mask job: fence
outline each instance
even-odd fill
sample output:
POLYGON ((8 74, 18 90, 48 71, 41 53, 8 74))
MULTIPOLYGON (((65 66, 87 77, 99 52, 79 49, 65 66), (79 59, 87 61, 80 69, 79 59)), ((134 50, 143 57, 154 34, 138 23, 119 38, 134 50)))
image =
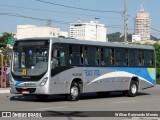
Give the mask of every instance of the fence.
POLYGON ((1 52, 0 55, 0 88, 6 88, 7 84, 6 79, 6 60, 4 60, 4 56, 1 52))

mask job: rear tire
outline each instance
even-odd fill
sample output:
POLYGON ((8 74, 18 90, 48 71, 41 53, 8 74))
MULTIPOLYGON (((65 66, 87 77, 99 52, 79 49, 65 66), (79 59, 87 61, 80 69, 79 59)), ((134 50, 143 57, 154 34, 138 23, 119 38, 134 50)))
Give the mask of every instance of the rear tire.
POLYGON ((74 82, 71 84, 70 93, 71 94, 67 95, 67 99, 70 101, 78 101, 79 100, 80 92, 80 88, 78 83, 74 82))
POLYGON ((131 81, 130 86, 130 88, 127 93, 127 96, 131 97, 135 97, 137 95, 138 89, 138 83, 135 81, 131 81))

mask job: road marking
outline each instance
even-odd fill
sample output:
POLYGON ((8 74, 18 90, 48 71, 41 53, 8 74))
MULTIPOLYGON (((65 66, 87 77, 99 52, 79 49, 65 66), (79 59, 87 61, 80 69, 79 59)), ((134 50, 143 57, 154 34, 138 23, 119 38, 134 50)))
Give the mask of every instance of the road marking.
POLYGON ((58 109, 67 108, 69 106, 56 106, 58 107, 53 107, 41 108, 35 109, 38 110, 45 110, 58 109))
POLYGON ((134 102, 136 100, 131 100, 129 101, 124 101, 112 102, 113 103, 125 103, 134 102))

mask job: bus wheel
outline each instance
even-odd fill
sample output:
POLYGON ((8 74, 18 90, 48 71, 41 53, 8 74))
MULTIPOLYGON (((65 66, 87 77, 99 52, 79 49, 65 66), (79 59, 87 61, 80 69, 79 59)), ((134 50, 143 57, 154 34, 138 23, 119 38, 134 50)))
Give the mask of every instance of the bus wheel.
POLYGON ((135 81, 131 81, 130 88, 127 93, 127 95, 131 97, 135 97, 138 91, 138 83, 135 81))
POLYGON ((71 101, 77 101, 79 99, 80 93, 80 88, 78 83, 74 82, 71 84, 70 93, 67 97, 68 100, 71 101))
POLYGON ((37 99, 41 101, 45 101, 48 97, 48 95, 36 95, 37 99))

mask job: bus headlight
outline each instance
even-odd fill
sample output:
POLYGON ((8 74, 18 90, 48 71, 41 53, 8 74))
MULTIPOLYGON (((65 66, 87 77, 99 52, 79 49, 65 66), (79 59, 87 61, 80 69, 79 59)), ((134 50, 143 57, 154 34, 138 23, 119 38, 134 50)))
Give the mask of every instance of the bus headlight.
POLYGON ((41 81, 40 86, 44 86, 46 83, 48 79, 48 77, 47 77, 45 78, 44 78, 42 82, 41 81))

